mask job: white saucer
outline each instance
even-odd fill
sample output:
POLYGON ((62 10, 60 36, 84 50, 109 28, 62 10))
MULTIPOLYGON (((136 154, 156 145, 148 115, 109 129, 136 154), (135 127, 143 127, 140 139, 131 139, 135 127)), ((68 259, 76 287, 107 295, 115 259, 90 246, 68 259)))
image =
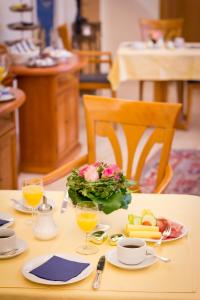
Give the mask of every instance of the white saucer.
MULTIPOLYGON (((21 200, 17 200, 21 203, 22 203, 23 206, 20 205, 20 204, 13 202, 12 204, 13 208, 17 210, 18 211, 28 214, 32 214, 32 209, 24 204, 24 202, 22 198, 21 200)), ((55 201, 53 199, 49 199, 48 197, 47 201, 49 205, 50 204, 52 207, 53 209, 55 206, 55 201)))
POLYGON ((76 256, 68 254, 55 253, 43 256, 39 256, 26 263, 22 268, 22 273, 24 277, 33 282, 34 282, 47 285, 61 285, 70 284, 81 280, 85 278, 90 275, 93 270, 90 262, 80 256, 76 256), (45 262, 55 255, 65 259, 71 260, 76 262, 87 263, 89 264, 89 266, 83 270, 80 274, 73 278, 67 281, 54 281, 43 279, 32 274, 29 272, 31 271, 45 262))
POLYGON ((16 252, 15 252, 12 254, 8 254, 0 255, 0 259, 6 259, 14 257, 22 253, 26 250, 28 246, 26 242, 27 241, 22 240, 17 238, 17 245, 16 249, 17 248, 16 252))
POLYGON ((0 213, 0 219, 9 221, 9 222, 5 224, 0 226, 0 229, 10 227, 14 222, 14 217, 13 217, 7 213, 1 212, 0 213))
MULTIPOLYGON (((144 261, 136 265, 130 265, 124 264, 119 261, 117 257, 117 250, 116 248, 112 250, 111 250, 106 253, 106 258, 109 263, 115 266, 123 269, 132 270, 142 269, 148 267, 157 262, 158 259, 154 256, 147 255, 147 256, 144 261)), ((153 248, 149 247, 147 247, 148 251, 148 254, 150 254, 154 255, 155 253, 153 248)))

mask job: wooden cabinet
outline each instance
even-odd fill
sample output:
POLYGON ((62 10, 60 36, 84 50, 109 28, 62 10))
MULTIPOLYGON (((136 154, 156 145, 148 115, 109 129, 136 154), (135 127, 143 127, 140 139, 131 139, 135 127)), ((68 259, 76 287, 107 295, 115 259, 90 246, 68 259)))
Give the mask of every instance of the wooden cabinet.
POLYGON ((27 99, 26 103, 20 111, 19 115, 20 119, 20 169, 27 172, 44 173, 48 172, 56 168, 63 163, 75 156, 80 147, 78 138, 79 136, 79 126, 78 122, 79 118, 78 114, 79 110, 78 104, 79 102, 79 84, 78 75, 80 67, 85 65, 85 62, 80 62, 76 59, 70 63, 59 65, 53 68, 41 68, 33 69, 20 66, 14 67, 13 71, 17 74, 19 87, 26 93, 27 99))
POLYGON ((24 93, 18 90, 13 90, 16 96, 16 100, 13 100, 7 103, 0 103, 0 189, 13 189, 17 188, 17 176, 18 172, 17 165, 16 140, 16 132, 15 113, 15 109, 19 107, 24 101, 25 97, 24 93))
POLYGON ((15 129, 13 129, 8 131, 5 135, 1 136, 0 137, 0 185, 0 189, 7 189, 16 188, 17 186, 17 177, 16 156, 16 138, 15 129))

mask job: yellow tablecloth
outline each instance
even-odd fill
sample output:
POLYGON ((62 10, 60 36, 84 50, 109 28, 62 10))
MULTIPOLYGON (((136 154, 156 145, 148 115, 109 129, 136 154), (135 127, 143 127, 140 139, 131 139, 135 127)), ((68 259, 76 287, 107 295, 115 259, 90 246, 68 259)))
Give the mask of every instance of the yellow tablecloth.
MULTIPOLYGON (((99 245, 99 253, 85 257, 92 263, 94 271, 90 276, 82 281, 70 285, 58 286, 46 286, 33 283, 24 278, 20 271, 24 263, 37 256, 52 253, 66 253, 75 254, 75 248, 83 242, 84 236, 75 223, 75 217, 72 206, 67 209, 66 213, 60 214, 61 202, 64 196, 64 192, 47 192, 47 196, 56 201, 55 215, 54 216, 56 221, 59 226, 59 233, 57 237, 50 241, 40 241, 34 238, 31 227, 26 225, 25 222, 31 216, 18 212, 13 209, 9 198, 15 198, 20 199, 21 195, 21 191, 0 191, 0 210, 12 214, 15 218, 14 228, 19 238, 26 240, 29 246, 28 250, 12 259, 0 260, 0 299, 5 300, 12 299, 15 295, 15 299, 25 300, 30 299, 75 299, 79 300, 86 299, 184 299, 200 299, 200 282, 198 276, 198 271, 200 267, 200 261, 198 257, 198 250, 200 243, 200 237, 198 233, 200 222, 198 214, 200 210, 200 198, 195 196, 177 195, 157 195, 134 194, 132 203, 129 208, 129 212, 135 210, 140 211, 144 208, 149 208, 153 210, 157 216, 162 215, 181 222, 185 224, 189 229, 189 235, 175 242, 163 244, 157 251, 158 254, 171 257, 172 262, 168 264, 159 262, 146 269, 134 271, 122 270, 111 265, 107 262, 102 278, 101 288, 97 291, 93 291, 91 286, 95 273, 96 264, 100 256, 114 248, 106 243, 99 245)), ((122 231, 123 227, 127 220, 128 211, 124 210, 120 210, 107 217, 108 221, 112 226, 111 233, 122 231)))
POLYGON ((128 45, 130 44, 121 43, 115 57, 113 65, 109 74, 108 78, 112 85, 112 87, 115 91, 119 86, 120 82, 131 80, 151 80, 156 81, 167 80, 200 80, 200 49, 191 48, 175 49, 134 49, 128 45))

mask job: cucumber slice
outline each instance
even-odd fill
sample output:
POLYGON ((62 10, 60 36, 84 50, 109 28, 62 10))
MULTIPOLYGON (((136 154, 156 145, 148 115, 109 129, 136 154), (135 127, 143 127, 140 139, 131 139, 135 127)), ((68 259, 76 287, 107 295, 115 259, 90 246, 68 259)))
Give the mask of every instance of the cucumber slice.
POLYGON ((128 216, 128 220, 129 224, 134 224, 134 215, 133 214, 129 214, 128 216))
POLYGON ((141 217, 136 215, 130 214, 128 216, 128 220, 129 224, 137 225, 141 225, 141 217))
POLYGON ((143 219, 139 216, 134 215, 134 225, 141 225, 142 224, 141 220, 143 219))

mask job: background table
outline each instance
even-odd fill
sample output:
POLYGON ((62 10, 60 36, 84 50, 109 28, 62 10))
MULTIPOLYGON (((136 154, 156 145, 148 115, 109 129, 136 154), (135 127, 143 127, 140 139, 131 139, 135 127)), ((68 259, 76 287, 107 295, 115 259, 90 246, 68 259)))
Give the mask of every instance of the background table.
POLYGON ((113 65, 109 75, 109 79, 114 90, 116 90, 121 82, 129 80, 142 80, 146 81, 148 80, 155 81, 154 98, 157 101, 165 101, 166 89, 166 82, 175 80, 179 81, 194 80, 200 80, 200 48, 167 49, 133 49, 131 42, 125 42, 120 45, 115 57, 113 65))
MULTIPOLYGON (((82 300, 99 299, 103 300, 112 299, 144 299, 148 300, 167 299, 200 299, 200 281, 198 277, 198 273, 200 266, 200 262, 198 255, 200 240, 199 232, 200 222, 199 216, 200 206, 200 198, 195 196, 180 195, 134 194, 132 203, 128 212, 139 211, 144 208, 152 209, 157 216, 161 215, 169 217, 174 220, 178 220, 186 225, 189 230, 189 236, 170 243, 166 243, 157 249, 157 253, 171 258, 173 262, 166 264, 159 262, 146 269, 134 271, 123 270, 110 265, 107 261, 102 278, 102 282, 99 291, 93 291, 91 285, 93 280, 98 259, 102 255, 109 250, 114 248, 106 243, 99 245, 99 251, 96 255, 83 256, 92 263, 94 271, 91 275, 82 281, 74 284, 61 286, 45 286, 30 282, 23 277, 20 271, 23 264, 36 256, 58 252, 75 254, 75 248, 84 241, 84 233, 80 231, 75 222, 75 218, 73 208, 69 206, 65 214, 60 214, 60 206, 65 192, 47 192, 47 197, 56 200, 55 219, 59 227, 59 234, 54 240, 46 241, 39 241, 34 238, 30 226, 25 225, 25 221, 30 217, 14 210, 11 206, 9 199, 14 198, 21 199, 21 191, 0 191, 0 210, 12 214, 15 218, 14 228, 17 232, 17 236, 27 241, 29 246, 28 250, 14 258, 6 260, 0 260, 0 300, 7 300, 13 298, 22 300, 37 299, 73 299, 82 300)), ((118 232, 122 231, 123 227, 127 220, 128 211, 124 210, 119 210, 107 217, 108 221, 112 226, 110 233, 118 232)))

